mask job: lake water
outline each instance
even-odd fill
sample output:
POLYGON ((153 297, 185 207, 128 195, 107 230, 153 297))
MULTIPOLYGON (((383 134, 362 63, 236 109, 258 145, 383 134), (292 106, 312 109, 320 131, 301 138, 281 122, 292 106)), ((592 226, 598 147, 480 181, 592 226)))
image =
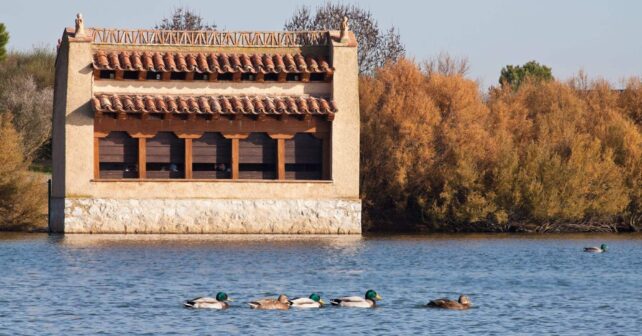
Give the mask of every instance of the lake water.
POLYGON ((5 234, 0 233, 0 334, 135 334, 152 335, 215 334, 377 334, 566 334, 639 335, 642 331, 642 235, 622 235, 498 236, 494 235, 367 237, 220 236, 146 236, 5 234), (371 287, 384 297, 377 309, 352 309, 328 307, 318 310, 250 311, 247 301, 284 292, 291 297, 319 292, 325 300, 344 295, 361 295, 371 287), (226 311, 184 309, 182 300, 225 290, 236 302, 226 311), (465 311, 445 311, 421 307, 430 299, 448 296, 455 299, 461 293, 469 294, 475 308, 465 311), (582 252, 583 246, 608 243, 609 253, 595 255, 582 252))

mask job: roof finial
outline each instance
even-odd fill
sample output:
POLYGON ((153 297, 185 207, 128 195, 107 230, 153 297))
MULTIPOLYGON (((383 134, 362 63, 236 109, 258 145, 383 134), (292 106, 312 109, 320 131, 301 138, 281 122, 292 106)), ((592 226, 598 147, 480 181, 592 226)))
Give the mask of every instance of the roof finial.
POLYGON ((348 17, 346 16, 344 16, 342 21, 340 25, 340 42, 347 42, 348 39, 347 32, 349 30, 348 17))
POLYGON ((84 20, 81 13, 78 13, 75 20, 75 37, 83 37, 87 34, 85 34, 84 24, 84 20))

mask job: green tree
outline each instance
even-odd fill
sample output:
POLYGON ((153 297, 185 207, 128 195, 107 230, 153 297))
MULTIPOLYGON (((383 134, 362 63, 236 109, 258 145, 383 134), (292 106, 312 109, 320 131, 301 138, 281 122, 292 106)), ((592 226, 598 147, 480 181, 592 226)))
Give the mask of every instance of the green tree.
POLYGON ((4 60, 6 56, 6 51, 5 47, 9 40, 9 34, 6 30, 5 24, 1 23, 0 24, 0 61, 4 60))
POLYGON ((499 83, 502 85, 509 85, 514 90, 518 89, 525 80, 544 81, 548 81, 553 79, 552 71, 550 67, 542 65, 535 61, 530 61, 521 66, 507 65, 506 67, 502 68, 499 83))
POLYGON ((214 30, 217 28, 216 24, 207 24, 203 18, 187 7, 180 7, 175 9, 170 18, 163 18, 161 22, 155 26, 155 29, 166 30, 214 30))

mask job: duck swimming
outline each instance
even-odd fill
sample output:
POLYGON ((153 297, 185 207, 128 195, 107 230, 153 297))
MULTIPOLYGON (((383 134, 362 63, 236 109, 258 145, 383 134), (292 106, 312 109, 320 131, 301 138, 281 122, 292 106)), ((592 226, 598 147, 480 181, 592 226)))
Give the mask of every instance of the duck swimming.
POLYGON ((461 295, 457 301, 451 300, 447 298, 438 299, 430 301, 427 305, 428 307, 455 310, 463 310, 471 308, 471 303, 469 299, 466 295, 461 295))
POLYGON ((290 307, 290 303, 288 297, 282 294, 275 299, 271 298, 267 298, 254 301, 250 302, 249 304, 252 309, 267 310, 288 310, 290 307))
POLYGON ((337 305, 341 307, 369 308, 375 307, 378 300, 382 300, 381 296, 373 290, 371 289, 366 291, 365 297, 353 296, 337 298, 332 300, 331 302, 333 305, 337 305))
POLYGON ((291 307, 300 308, 320 308, 325 303, 317 293, 313 293, 307 298, 297 298, 290 300, 290 305, 291 307))
POLYGON ((227 309, 229 306, 229 301, 232 301, 225 292, 218 292, 215 298, 209 297, 198 297, 191 300, 184 301, 184 306, 191 308, 196 308, 219 309, 227 309))
POLYGON ((595 253, 601 253, 606 252, 608 247, 607 246, 606 244, 601 244, 600 247, 586 247, 584 248, 584 252, 595 253))

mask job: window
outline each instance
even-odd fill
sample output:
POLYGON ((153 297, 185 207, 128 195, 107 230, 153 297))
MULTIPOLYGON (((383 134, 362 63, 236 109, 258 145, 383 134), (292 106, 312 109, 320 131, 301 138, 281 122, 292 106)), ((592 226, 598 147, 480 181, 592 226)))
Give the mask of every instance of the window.
POLYGON ((115 77, 115 71, 111 70, 101 70, 99 76, 99 78, 104 79, 114 79, 115 77))
POLYGON ((194 139, 192 143, 193 179, 227 179, 231 178, 231 140, 223 138, 219 133, 208 133, 203 134, 202 138, 194 139))
POLYGON ((324 76, 326 76, 322 73, 312 73, 310 76, 310 81, 314 81, 312 82, 319 81, 323 81, 325 80, 324 76))
POLYGON ((184 163, 185 156, 184 152, 185 148, 184 140, 176 137, 172 132, 159 132, 156 136, 147 140, 146 153, 146 160, 147 178, 153 179, 156 178, 183 178, 185 170, 184 163))
POLYGON ((138 173, 137 165, 138 159, 138 140, 129 136, 126 132, 112 132, 106 137, 99 139, 99 177, 106 179, 138 178, 138 173))
POLYGON ((253 133, 247 138, 239 141, 239 179, 276 179, 276 140, 271 139, 266 133, 253 133))
POLYGON ((291 180, 318 180, 322 179, 322 140, 318 139, 312 135, 304 133, 298 133, 293 139, 285 141, 285 178, 291 180))
POLYGON ((148 71, 146 74, 146 79, 149 80, 161 80, 162 78, 162 77, 161 73, 152 71, 148 71))

